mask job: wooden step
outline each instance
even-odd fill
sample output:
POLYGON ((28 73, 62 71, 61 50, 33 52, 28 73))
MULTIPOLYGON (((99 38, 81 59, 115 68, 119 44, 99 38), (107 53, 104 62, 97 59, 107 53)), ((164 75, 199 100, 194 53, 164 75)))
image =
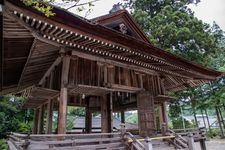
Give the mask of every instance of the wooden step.
POLYGON ((176 138, 175 139, 176 143, 178 144, 183 148, 187 148, 189 146, 181 140, 182 139, 176 138))

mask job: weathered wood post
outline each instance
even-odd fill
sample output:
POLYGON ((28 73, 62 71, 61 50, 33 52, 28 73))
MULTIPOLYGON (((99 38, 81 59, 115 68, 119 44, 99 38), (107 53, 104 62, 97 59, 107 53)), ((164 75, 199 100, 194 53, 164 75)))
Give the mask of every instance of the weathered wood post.
POLYGON ((37 134, 42 134, 43 130, 43 126, 44 116, 44 105, 41 105, 39 109, 38 120, 38 125, 37 134))
MULTIPOLYGON (((0 68, 0 72, 3 73, 3 67, 2 62, 3 64, 3 60, 4 52, 3 54, 4 50, 4 48, 3 44, 4 46, 3 42, 4 44, 3 40, 4 42, 3 33, 3 18, 4 4, 4 0, 3 0, 1 1, 0 2, 0 50, 1 48, 0 55, 1 56, 0 59, 1 64, 0 68)), ((3 74, 1 74, 0 77, 0 91, 2 91, 3 83, 3 74)))
POLYGON ((85 112, 86 110, 85 117, 85 132, 87 133, 91 133, 92 125, 92 114, 90 110, 89 105, 90 98, 86 98, 85 101, 86 99, 86 106, 87 104, 86 108, 85 112))
POLYGON ((123 109, 121 112, 121 123, 125 123, 125 113, 123 109))
POLYGON ((153 150, 152 143, 151 144, 151 139, 148 137, 146 137, 145 142, 146 142, 145 145, 145 149, 143 150, 153 150))
POLYGON ((47 106, 47 112, 46 125, 46 129, 45 133, 47 134, 51 134, 52 132, 52 122, 53 108, 53 100, 49 100, 47 106))
POLYGON ((205 135, 206 131, 204 130, 207 130, 203 127, 204 128, 199 128, 199 139, 201 150, 206 150, 206 146, 205 142, 206 138, 205 135))
POLYGON ((167 129, 168 127, 168 116, 166 106, 167 106, 167 102, 163 102, 162 104, 162 108, 163 120, 164 124, 165 123, 167 129))
POLYGON ((67 106, 68 92, 67 88, 68 80, 69 69, 70 63, 70 56, 66 55, 66 57, 64 54, 62 61, 62 69, 61 82, 61 86, 59 102, 59 107, 58 124, 58 134, 65 134, 66 132, 66 120, 67 106))
POLYGON ((101 132, 103 133, 107 133, 108 131, 108 127, 107 122, 108 124, 107 119, 108 119, 107 112, 107 97, 105 94, 103 97, 102 95, 101 102, 101 132))
POLYGON ((110 94, 102 96, 101 109, 101 123, 102 133, 108 133, 112 132, 112 95, 110 92, 110 94))
POLYGON ((125 125, 126 124, 122 123, 120 125, 120 130, 122 137, 126 132, 126 130, 125 125))
POLYGON ((162 135, 166 135, 167 130, 167 126, 166 123, 162 123, 161 127, 162 125, 161 129, 162 135))
POLYGON ((34 115, 33 124, 33 128, 32 132, 33 134, 37 134, 38 122, 39 109, 37 108, 35 108, 34 111, 34 115))
POLYGON ((188 146, 189 150, 195 150, 194 142, 194 138, 192 133, 188 133, 188 146))

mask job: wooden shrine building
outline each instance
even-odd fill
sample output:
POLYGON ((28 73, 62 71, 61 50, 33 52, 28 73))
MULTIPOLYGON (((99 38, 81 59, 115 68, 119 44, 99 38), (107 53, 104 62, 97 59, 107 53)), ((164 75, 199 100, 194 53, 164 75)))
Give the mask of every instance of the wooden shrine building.
POLYGON ((101 132, 112 132, 112 112, 119 112, 123 115, 125 110, 138 110, 139 126, 139 134, 143 136, 153 136, 156 130, 155 113, 157 107, 160 111, 160 119, 161 123, 167 123, 167 115, 165 111, 165 102, 169 101, 174 98, 167 96, 167 92, 182 90, 188 87, 193 87, 215 79, 221 76, 221 72, 216 71, 209 69, 176 56, 153 46, 145 35, 134 21, 127 11, 124 10, 112 11, 107 15, 90 20, 85 19, 70 13, 65 10, 58 8, 54 8, 55 15, 52 17, 46 17, 41 13, 31 7, 27 7, 19 0, 6 0, 1 15, 1 30, 3 34, 2 42, 3 46, 1 61, 1 76, 0 89, 1 95, 9 93, 19 93, 28 98, 23 107, 34 109, 34 123, 33 134, 51 133, 52 125, 52 118, 53 110, 58 110, 58 134, 66 133, 66 111, 67 106, 79 106, 86 107, 86 121, 85 125, 87 134, 91 132, 91 117, 93 112, 101 112, 101 132), (43 129, 44 112, 47 112, 45 132, 43 129))

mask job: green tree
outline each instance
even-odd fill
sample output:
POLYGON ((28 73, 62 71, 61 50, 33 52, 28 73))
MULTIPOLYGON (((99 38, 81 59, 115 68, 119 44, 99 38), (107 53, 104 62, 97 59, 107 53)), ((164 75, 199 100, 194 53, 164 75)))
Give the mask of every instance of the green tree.
POLYGON ((207 65, 209 59, 212 59, 210 54, 214 53, 217 49, 217 42, 215 38, 212 34, 210 25, 204 23, 200 20, 193 16, 193 12, 185 5, 189 3, 169 1, 160 1, 160 7, 154 6, 158 4, 152 3, 151 6, 147 7, 148 5, 145 3, 149 3, 152 1, 142 0, 135 1, 133 15, 136 21, 139 23, 146 33, 153 45, 162 49, 168 51, 186 58, 193 61, 207 65), (150 7, 154 7, 153 12, 149 8, 150 7), (157 11, 154 10, 155 8, 157 11))
POLYGON ((54 5, 57 5, 58 7, 62 7, 68 10, 75 7, 77 8, 77 11, 84 11, 85 9, 84 5, 85 6, 88 6, 88 9, 86 10, 86 14, 90 13, 92 5, 93 7, 95 2, 100 0, 92 0, 86 1, 82 3, 81 0, 63 0, 59 1, 55 0, 22 0, 25 5, 32 7, 46 15, 47 17, 54 16, 55 14, 54 9, 53 11, 54 5))
POLYGON ((29 123, 32 119, 31 114, 32 113, 28 114, 27 111, 28 110, 22 109, 22 105, 24 101, 25 100, 21 97, 9 96, 1 96, 0 99, 0 138, 5 138, 8 132, 26 132, 30 131, 30 127, 31 128, 29 123))
MULTIPOLYGON (((225 48, 225 40, 224 33, 215 22, 212 27, 195 17, 194 18, 194 14, 187 6, 188 4, 193 3, 198 3, 201 1, 187 0, 182 1, 176 0, 134 0, 136 1, 131 0, 125 5, 130 7, 134 18, 145 32, 152 44, 155 46, 195 62, 200 63, 206 66, 215 68, 216 69, 225 70, 225 56, 224 52, 225 48)), ((185 107, 186 106, 191 106, 191 112, 195 115, 200 109, 202 113, 204 109, 216 109, 211 105, 218 105, 218 103, 221 103, 221 94, 220 89, 223 89, 224 85, 223 79, 218 80, 207 85, 204 85, 199 88, 191 88, 184 91, 175 93, 178 98, 179 103, 175 102, 170 105, 170 117, 174 118, 178 118, 181 110, 177 107, 181 104, 185 107), (215 103, 215 99, 220 99, 220 101, 215 103)))

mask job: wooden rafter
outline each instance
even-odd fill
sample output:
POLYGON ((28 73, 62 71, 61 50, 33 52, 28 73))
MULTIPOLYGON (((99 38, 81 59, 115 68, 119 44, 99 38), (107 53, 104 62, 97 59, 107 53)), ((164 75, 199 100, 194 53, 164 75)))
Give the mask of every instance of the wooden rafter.
POLYGON ((46 78, 47 77, 48 77, 55 67, 59 65, 59 64, 62 60, 62 57, 59 56, 52 64, 47 71, 46 71, 44 75, 39 82, 39 85, 42 85, 46 78))
MULTIPOLYGON (((12 22, 16 22, 16 26, 20 26, 18 31, 25 32, 26 30, 26 34, 31 34, 39 42, 36 50, 29 65, 26 64, 24 68, 28 67, 24 78, 24 69, 20 78, 18 86, 22 83, 23 85, 36 82, 33 80, 38 79, 40 84, 44 83, 45 77, 54 76, 55 72, 51 73, 54 64, 58 55, 58 49, 53 48, 48 50, 43 47, 43 45, 49 46, 53 45, 57 47, 64 47, 64 48, 72 53, 72 59, 75 56, 102 63, 105 65, 113 65, 116 67, 127 68, 133 71, 144 74, 162 76, 171 76, 172 79, 166 78, 166 82, 167 90, 174 86, 174 82, 179 89, 185 87, 185 83, 190 84, 190 86, 196 86, 204 80, 214 79, 221 72, 205 69, 203 67, 193 64, 188 61, 178 58, 152 46, 148 43, 144 43, 139 40, 135 41, 131 38, 107 29, 103 26, 99 25, 94 25, 79 18, 73 15, 74 19, 80 22, 79 26, 70 23, 74 21, 69 20, 61 21, 62 14, 68 17, 72 17, 67 12, 56 9, 56 11, 60 14, 50 18, 47 18, 34 11, 33 9, 24 7, 22 3, 16 3, 12 0, 8 0, 4 15, 8 22, 9 27, 12 26, 12 22), (113 35, 109 36, 103 35, 103 33, 113 35), (100 28, 103 32, 97 32, 100 28), (45 52, 40 50, 44 48, 45 52), (191 81, 196 78, 196 81, 191 81), (171 61, 173 57, 175 59, 171 61)), ((122 69, 122 76, 118 77, 125 83, 118 83, 121 84, 126 84, 126 86, 130 86, 129 79, 126 79, 128 73, 125 68, 125 74, 122 69)), ((4 60, 10 64, 15 59, 10 57, 4 60)), ((15 28, 10 32, 9 35, 13 35, 15 28)), ((104 76, 105 81, 109 80, 106 74, 104 76)), ((88 71, 85 71, 80 75, 84 76, 88 71)), ((49 79, 47 78, 46 84, 49 85, 49 79)), ((11 37, 10 37, 8 42, 12 42, 11 37)), ((85 80, 89 77, 87 76, 83 78, 85 80)), ((25 58, 15 58, 18 60, 25 58)))
POLYGON ((72 51, 72 55, 74 56, 82 58, 87 59, 94 61, 100 62, 105 64, 112 65, 118 65, 116 66, 127 68, 132 69, 136 71, 149 74, 153 75, 157 75, 158 73, 152 70, 137 66, 129 64, 126 64, 113 60, 106 59, 101 57, 92 55, 82 52, 71 49, 70 50, 72 51))
MULTIPOLYGON (((194 71, 191 69, 187 69, 190 67, 185 68, 182 66, 186 64, 180 65, 174 65, 174 64, 167 61, 169 59, 161 59, 161 55, 159 56, 157 56, 151 57, 152 60, 157 61, 159 62, 181 70, 185 72, 191 73, 193 75, 201 76, 201 78, 206 78, 211 79, 215 78, 213 77, 212 76, 200 73, 198 71, 194 71)), ((131 62, 134 62, 140 65, 147 66, 153 69, 159 70, 160 71, 164 71, 168 72, 168 68, 164 69, 161 68, 156 66, 153 66, 147 63, 146 65, 144 62, 139 62, 131 60, 131 62)), ((64 28, 65 26, 63 28, 61 27, 59 32, 64 31, 67 33, 69 33, 75 30, 75 32, 76 32, 81 35, 83 34, 80 30, 78 31, 75 29, 69 29, 69 27, 64 28)), ((129 52, 135 55, 143 57, 146 56, 144 55, 150 52, 141 52, 140 54, 139 50, 136 50, 136 52, 132 50, 128 50, 127 48, 128 52, 129 52)), ((65 44, 70 45, 72 44, 71 42, 58 39, 57 40, 60 44, 65 44)), ((107 39, 102 40, 104 41, 103 44, 114 46, 113 48, 119 48, 116 45, 108 43, 106 43, 110 41, 105 42, 106 40, 107 39)), ((162 53, 162 51, 160 50, 155 50, 157 49, 151 46, 152 47, 148 47, 152 50, 150 51, 158 51, 154 55, 158 53, 162 53)), ((54 37, 44 35, 49 39, 54 40, 56 40, 56 38, 54 37)), ((162 55, 164 58, 164 55, 168 55, 168 57, 172 57, 171 56, 169 53, 167 54, 163 52, 163 55, 162 55)), ((92 36, 86 35, 85 37, 84 35, 82 36, 88 39, 92 36)), ((56 23, 53 23, 59 25, 57 26, 62 26, 62 24, 54 22, 56 23)), ((52 20, 47 19, 47 22, 52 22, 52 20)), ((40 20, 44 20, 45 24, 46 18, 43 18, 40 20)), ((14 9, 18 10, 18 8, 14 6, 11 6, 15 8, 14 9)), ((195 67, 197 69, 199 69, 197 65, 196 66, 192 66, 195 67)), ((41 17, 36 15, 37 19, 41 17)), ((144 44, 141 45, 150 45, 146 43, 144 44)), ((120 58, 120 56, 115 56, 114 54, 115 57, 120 58)), ((25 12, 28 10, 22 10, 25 12)), ((39 20, 39 24, 41 22, 43 22, 39 20)), ((177 57, 176 59, 181 59, 177 57)), ((182 60, 182 64, 183 62, 185 60, 182 60)), ((180 63, 181 63, 181 61, 177 61, 180 63)), ((187 61, 186 63, 191 63, 187 61)), ((169 72, 172 73, 173 75, 173 72, 169 72)), ((88 33, 83 33, 86 34, 88 33)), ((101 53, 100 50, 99 52, 101 53)), ((191 65, 193 65, 192 63, 191 65)), ((56 37, 56 34, 55 35, 56 37)), ((104 52, 103 53, 104 55, 104 52)), ((174 63, 174 60, 173 61, 174 63)))
POLYGON ((20 80, 19 80, 17 88, 19 88, 17 90, 19 90, 20 85, 21 85, 24 75, 26 68, 28 65, 30 59, 35 48, 37 40, 35 38, 32 45, 33 46, 31 46, 29 54, 25 65, 23 69, 22 73, 20 77, 20 80))

